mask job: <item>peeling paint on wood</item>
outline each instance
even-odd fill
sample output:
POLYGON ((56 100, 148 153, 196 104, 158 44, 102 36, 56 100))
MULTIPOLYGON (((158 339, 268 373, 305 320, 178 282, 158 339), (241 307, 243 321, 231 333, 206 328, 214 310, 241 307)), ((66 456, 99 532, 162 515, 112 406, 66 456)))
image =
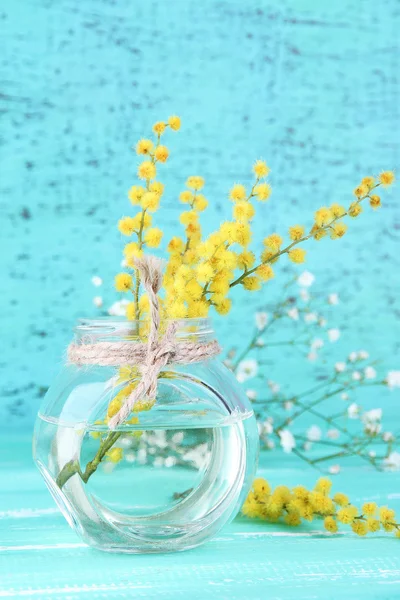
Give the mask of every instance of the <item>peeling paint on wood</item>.
MULTIPOLYGON (((91 276, 98 273, 109 283, 119 264, 122 245, 113 223, 130 208, 125 195, 133 180, 136 162, 130 148, 155 119, 174 112, 182 115, 183 130, 168 139, 172 162, 163 170, 167 187, 163 225, 170 235, 176 224, 176 199, 187 175, 199 172, 205 176, 210 206, 207 228, 220 221, 228 190, 233 181, 250 182, 250 167, 255 157, 265 157, 271 165, 274 194, 269 204, 260 206, 256 229, 284 230, 293 222, 308 222, 318 203, 348 200, 361 175, 400 165, 399 37, 400 17, 397 0, 374 1, 338 0, 332 3, 303 0, 263 0, 144 2, 97 0, 24 0, 3 0, 0 11, 2 42, 0 106, 2 125, 0 196, 2 214, 0 303, 0 324, 3 342, 0 347, 1 415, 8 414, 12 426, 31 426, 39 402, 60 364, 76 317, 95 314, 91 276)), ((390 193, 381 212, 350 223, 353 231, 338 243, 321 242, 308 263, 322 289, 339 292, 347 309, 343 317, 351 344, 376 348, 378 357, 391 361, 399 342, 399 243, 400 221, 398 192, 390 193)), ((222 343, 239 341, 251 318, 242 312, 260 303, 260 296, 241 297, 229 321, 217 321, 222 343)), ((266 296, 276 294, 282 282, 281 275, 267 287, 266 296)), ((277 375, 285 376, 284 351, 277 358, 277 375)), ((113 294, 110 287, 102 293, 110 304, 113 294)), ((334 351, 346 347, 341 339, 334 351)))

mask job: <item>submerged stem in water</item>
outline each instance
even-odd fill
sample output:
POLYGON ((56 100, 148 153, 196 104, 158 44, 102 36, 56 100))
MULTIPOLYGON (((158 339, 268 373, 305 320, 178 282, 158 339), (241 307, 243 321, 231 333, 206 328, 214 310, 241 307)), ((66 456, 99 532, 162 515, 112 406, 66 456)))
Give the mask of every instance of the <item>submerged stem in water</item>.
POLYGON ((111 431, 101 442, 99 448, 95 456, 86 466, 85 470, 82 472, 80 465, 79 460, 72 460, 65 464, 57 477, 56 482, 60 489, 61 489, 73 475, 78 474, 84 483, 87 483, 92 474, 96 471, 98 466, 106 454, 112 447, 123 432, 119 432, 111 431))

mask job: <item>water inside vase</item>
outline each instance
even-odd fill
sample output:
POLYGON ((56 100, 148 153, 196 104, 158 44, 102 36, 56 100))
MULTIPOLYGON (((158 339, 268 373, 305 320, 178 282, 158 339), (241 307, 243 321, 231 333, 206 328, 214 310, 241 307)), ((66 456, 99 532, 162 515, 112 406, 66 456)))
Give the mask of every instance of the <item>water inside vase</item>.
POLYGON ((246 421, 255 419, 252 413, 236 412, 224 420, 212 418, 201 423, 201 427, 187 426, 144 428, 139 425, 126 426, 114 434, 113 443, 86 482, 77 472, 62 484, 56 482, 66 465, 76 462, 82 475, 112 434, 105 425, 69 425, 56 419, 40 417, 39 445, 35 452, 37 462, 55 499, 69 521, 89 543, 109 550, 138 551, 158 551, 157 541, 171 540, 171 549, 179 549, 179 541, 189 534, 194 535, 192 546, 197 545, 196 535, 209 527, 220 528, 219 519, 227 520, 226 513, 230 506, 234 515, 245 477, 248 430, 253 432, 253 427, 246 428, 246 421))

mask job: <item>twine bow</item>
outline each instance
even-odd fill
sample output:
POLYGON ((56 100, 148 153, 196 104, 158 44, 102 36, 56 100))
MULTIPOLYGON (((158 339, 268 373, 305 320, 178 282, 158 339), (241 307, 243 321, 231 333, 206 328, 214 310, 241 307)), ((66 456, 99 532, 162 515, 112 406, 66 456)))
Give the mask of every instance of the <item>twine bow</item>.
POLYGON ((139 270, 142 283, 147 293, 150 306, 150 330, 147 344, 133 344, 129 342, 100 342, 92 344, 70 344, 68 351, 69 362, 79 365, 91 364, 109 366, 116 365, 133 364, 138 366, 141 372, 141 378, 138 384, 122 405, 120 409, 109 421, 109 429, 115 429, 124 421, 131 412, 136 402, 140 399, 155 398, 159 373, 166 364, 171 362, 185 364, 203 361, 217 355, 220 351, 219 344, 215 341, 204 343, 198 343, 191 341, 176 342, 175 337, 179 322, 173 321, 169 324, 163 337, 159 338, 160 316, 158 294, 162 284, 163 261, 153 256, 144 256, 135 260, 135 267, 139 270))

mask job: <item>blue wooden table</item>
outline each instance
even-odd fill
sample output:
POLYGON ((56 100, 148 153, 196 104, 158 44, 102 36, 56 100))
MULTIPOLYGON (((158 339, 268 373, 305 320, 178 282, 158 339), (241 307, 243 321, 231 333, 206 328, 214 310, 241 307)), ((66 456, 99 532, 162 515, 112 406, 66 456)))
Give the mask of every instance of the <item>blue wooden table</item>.
MULTIPOLYGON (((141 598, 206 600, 212 598, 235 600, 246 599, 376 598, 380 600, 400 597, 400 541, 389 534, 379 534, 372 537, 359 538, 349 531, 334 535, 327 535, 319 522, 295 528, 252 521, 239 517, 208 544, 186 553, 162 555, 111 555, 90 549, 79 540, 60 514, 31 460, 31 442, 28 436, 8 437, 3 434, 0 445, 0 598, 79 599, 141 598)), ((368 498, 400 510, 400 478, 394 473, 381 474, 358 467, 349 467, 334 479, 335 488, 350 494, 353 501, 358 504, 368 498)), ((305 468, 297 459, 281 457, 274 459, 275 465, 269 464, 272 454, 261 458, 260 473, 273 484, 312 484, 317 476, 314 470, 305 468)))

